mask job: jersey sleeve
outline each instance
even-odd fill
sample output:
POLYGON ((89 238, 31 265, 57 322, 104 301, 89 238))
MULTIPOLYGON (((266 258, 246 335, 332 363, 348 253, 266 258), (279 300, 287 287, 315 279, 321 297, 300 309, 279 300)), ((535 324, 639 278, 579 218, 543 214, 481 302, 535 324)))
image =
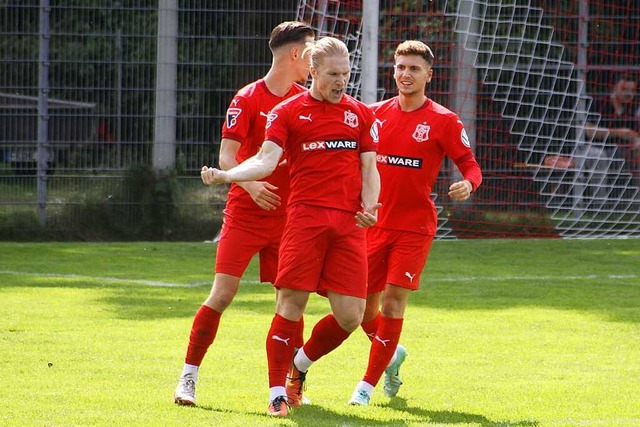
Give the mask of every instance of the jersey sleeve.
POLYGON ((274 108, 268 115, 265 131, 265 139, 273 142, 285 150, 285 143, 289 135, 289 129, 288 129, 286 109, 279 105, 274 108))
POLYGON ((252 119, 254 116, 250 102, 243 96, 237 94, 233 99, 227 110, 222 130, 222 138, 226 138, 235 140, 241 143, 245 140, 252 126, 252 119))
POLYGON ((360 152, 368 152, 372 151, 377 152, 379 139, 379 132, 378 123, 375 119, 374 111, 369 107, 363 105, 362 111, 363 121, 364 123, 361 130, 359 143, 360 147, 360 152))
POLYGON ((473 185, 473 192, 479 187, 482 181, 482 173, 480 167, 475 158, 471 149, 470 141, 462 122, 459 118, 455 117, 450 123, 450 132, 447 133, 451 136, 444 149, 448 157, 452 159, 463 176, 467 180, 473 185))

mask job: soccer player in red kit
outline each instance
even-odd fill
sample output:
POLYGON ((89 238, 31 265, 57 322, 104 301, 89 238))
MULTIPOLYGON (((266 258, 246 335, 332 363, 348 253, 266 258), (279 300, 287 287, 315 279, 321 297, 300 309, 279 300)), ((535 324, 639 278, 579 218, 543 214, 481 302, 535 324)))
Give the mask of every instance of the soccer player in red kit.
POLYGON ((374 115, 369 107, 345 94, 350 74, 349 53, 345 44, 333 37, 319 39, 309 50, 312 81, 309 92, 290 98, 274 108, 269 116, 264 144, 257 155, 231 170, 225 171, 204 167, 201 178, 205 184, 254 180, 268 174, 276 167, 285 152, 290 165, 291 187, 287 219, 281 245, 276 286, 279 290, 276 311, 266 341, 269 372, 270 400, 268 415, 287 416, 290 405, 297 406, 306 371, 312 363, 336 348, 360 325, 365 307, 367 267, 365 233, 364 228, 376 223, 380 185, 376 162, 378 132, 374 115), (311 292, 327 295, 333 312, 316 323, 308 341, 294 354, 292 342, 311 292), (287 382, 287 374, 290 368, 292 372, 287 382))
MULTIPOLYGON (((277 270, 279 246, 286 218, 286 203, 289 196, 289 170, 285 162, 274 169, 273 173, 264 180, 232 184, 229 191, 216 255, 215 276, 210 294, 196 313, 190 334, 183 371, 174 394, 174 402, 184 405, 196 405, 195 389, 199 367, 217 332, 221 316, 236 295, 241 277, 253 256, 258 253, 260 257, 260 281, 274 283, 277 270)), ((273 107, 286 98, 307 91, 298 82, 305 82, 309 74, 309 63, 302 56, 307 43, 314 41, 315 34, 312 28, 302 22, 284 22, 274 28, 268 44, 273 55, 272 66, 265 76, 238 91, 227 110, 226 120, 223 126, 219 161, 221 169, 229 169, 257 153, 264 139, 264 132, 268 114, 273 107)), ((302 347, 302 321, 294 341, 296 347, 302 347)))
POLYGON ((400 386, 399 368, 406 356, 406 350, 398 344, 402 328, 404 312, 411 292, 419 288, 419 281, 437 228, 437 213, 430 195, 445 156, 453 160, 464 178, 450 185, 448 194, 454 201, 465 201, 483 180, 481 170, 473 155, 468 137, 462 123, 456 114, 425 96, 425 88, 432 78, 433 53, 427 45, 418 41, 405 41, 396 48, 394 78, 399 92, 398 96, 372 105, 379 125, 380 138, 377 160, 381 181, 380 202, 382 206, 377 224, 366 232, 369 270, 367 304, 362 326, 371 340, 371 345, 367 370, 363 378, 356 387, 350 401, 353 405, 368 405, 374 389, 381 377, 385 373, 384 394, 390 397, 395 396, 400 386), (382 310, 380 303, 383 291, 382 310))

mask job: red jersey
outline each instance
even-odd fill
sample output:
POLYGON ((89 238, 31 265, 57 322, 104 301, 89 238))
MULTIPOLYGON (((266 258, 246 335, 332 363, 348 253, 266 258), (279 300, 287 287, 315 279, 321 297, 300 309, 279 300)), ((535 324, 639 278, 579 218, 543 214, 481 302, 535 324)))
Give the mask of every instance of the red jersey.
POLYGON ((401 111, 398 96, 372 105, 379 126, 380 138, 377 159, 377 164, 381 179, 381 191, 379 200, 382 205, 378 215, 377 227, 415 232, 423 234, 435 235, 437 226, 437 214, 434 203, 430 196, 445 155, 453 160, 465 178, 472 183, 474 190, 480 185, 482 178, 481 170, 473 155, 467 135, 462 123, 456 114, 439 104, 429 99, 417 110, 410 112, 401 111))
MULTIPOLYGON (((264 132, 268 115, 272 108, 283 100, 307 90, 302 86, 294 84, 288 93, 283 97, 277 96, 270 92, 262 78, 239 90, 233 99, 226 113, 226 119, 222 129, 222 137, 235 140, 241 144, 235 159, 240 163, 256 154, 264 141, 264 132)), ((265 215, 272 216, 285 214, 286 205, 290 190, 289 177, 289 169, 286 163, 277 167, 275 171, 264 180, 277 187, 276 193, 282 198, 280 206, 273 210, 267 211, 260 208, 246 191, 235 183, 231 184, 228 194, 225 212, 227 214, 249 213, 255 215, 265 215)))
POLYGON ((377 125, 372 110, 366 105, 347 95, 337 104, 316 100, 307 92, 289 99, 274 108, 267 124, 265 139, 274 142, 283 149, 290 165, 291 187, 290 206, 300 203, 355 212, 361 209, 361 191, 362 183, 360 153, 371 151, 376 151, 378 139, 377 125))

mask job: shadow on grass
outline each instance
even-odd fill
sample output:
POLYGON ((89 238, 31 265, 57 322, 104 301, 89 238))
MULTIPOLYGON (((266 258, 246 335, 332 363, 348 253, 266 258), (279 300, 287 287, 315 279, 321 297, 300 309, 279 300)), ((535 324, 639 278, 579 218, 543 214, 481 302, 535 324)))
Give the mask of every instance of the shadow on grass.
MULTIPOLYGON (((480 248, 477 242, 469 241, 436 244, 426 269, 421 278, 421 289, 410 296, 409 305, 422 308, 454 311, 477 310, 502 310, 521 307, 538 307, 594 314, 607 320, 617 322, 640 323, 640 286, 638 279, 640 256, 640 239, 606 241, 483 241, 480 248), (591 275, 598 278, 579 279, 591 275)), ((135 284, 110 282, 86 276, 73 277, 72 273, 102 276, 139 277, 138 272, 153 272, 155 277, 167 277, 166 281, 184 280, 186 276, 175 273, 200 271, 203 263, 210 263, 215 251, 213 246, 201 245, 140 243, 136 244, 97 244, 5 245, 5 269, 12 271, 55 271, 61 265, 69 274, 64 277, 51 277, 34 273, 0 275, 0 289, 13 287, 99 289, 105 291, 98 298, 111 306, 117 318, 145 320, 168 318, 192 317, 209 292, 209 284, 191 288, 146 286, 135 284)), ((262 314, 272 314, 274 309, 273 288, 267 284, 256 285, 247 283, 258 278, 257 262, 253 262, 249 267, 231 308, 262 314)), ((312 295, 307 314, 327 313, 326 304, 314 304, 312 295)))
MULTIPOLYGON (((437 411, 407 406, 405 399, 397 398, 382 407, 397 410, 398 414, 381 420, 373 419, 375 415, 371 412, 371 417, 355 413, 347 414, 338 412, 316 405, 310 405, 294 410, 286 419, 288 425, 323 427, 336 426, 344 427, 357 426, 375 426, 400 427, 415 424, 427 425, 431 424, 438 425, 474 424, 483 427, 535 427, 540 424, 535 420, 512 421, 493 421, 482 415, 455 411, 437 411), (406 413, 411 414, 411 420, 407 419, 406 413)), ((200 406, 194 409, 210 411, 216 413, 231 413, 235 412, 239 415, 252 415, 264 417, 275 422, 282 419, 270 417, 263 412, 231 411, 208 406, 200 406)), ((367 408, 354 407, 354 412, 365 412, 367 408)))
MULTIPOLYGON (((105 303, 115 308, 114 313, 118 318, 130 320, 140 320, 193 317, 200 306, 204 301, 209 293, 209 287, 201 287, 197 289, 173 288, 138 288, 116 289, 113 295, 100 299, 105 303)), ((243 310, 262 315, 273 315, 275 307, 275 292, 269 284, 262 286, 253 286, 250 292, 240 291, 230 306, 231 310, 243 310)))
POLYGON ((540 424, 534 420, 512 421, 505 420, 503 421, 493 421, 482 415, 453 411, 434 411, 421 408, 411 407, 407 405, 406 399, 396 397, 386 406, 400 411, 407 412, 417 417, 421 420, 427 420, 431 423, 440 424, 456 424, 467 423, 476 424, 483 427, 535 427, 540 424))
POLYGON ((428 280, 424 280, 424 287, 412 294, 409 301, 409 305, 445 310, 502 310, 521 307, 535 307, 582 312, 594 314, 610 321, 636 323, 640 322, 640 285, 624 280, 606 282, 571 280, 555 280, 542 282, 528 281, 505 281, 493 281, 458 282, 429 284, 428 280))
MULTIPOLYGON (((591 313, 613 322, 640 323, 640 286, 625 279, 603 282, 595 280, 554 280, 535 282, 531 281, 487 280, 440 282, 429 283, 429 276, 423 276, 420 290, 411 294, 410 306, 454 311, 475 310, 501 310, 520 307, 538 307, 591 313)), ((37 276, 22 276, 6 275, 0 288, 27 288, 99 289, 109 294, 97 299, 115 308, 115 316, 122 319, 141 320, 192 317, 209 293, 210 286, 206 284, 192 287, 167 287, 108 282, 97 279, 37 276)), ((274 290, 270 284, 246 284, 241 283, 239 291, 230 308, 268 315, 272 314, 274 309, 274 290)), ((312 294, 307 311, 308 315, 328 313, 328 304, 312 302, 325 299, 312 294)))
MULTIPOLYGON (((474 283, 452 283, 432 285, 413 293, 408 305, 430 309, 458 311, 473 310, 503 310, 520 307, 537 307, 590 313, 614 322, 640 323, 640 286, 628 286, 578 282, 573 283, 557 283, 539 284, 506 282, 474 283)), ((110 287, 113 293, 101 300, 115 307, 114 312, 119 318, 143 320, 169 318, 192 317, 209 293, 209 287, 188 288, 110 287)), ((274 290, 269 284, 261 285, 242 286, 229 309, 246 311, 261 315, 272 315, 275 307, 274 290)), ((330 309, 324 298, 312 294, 306 315, 322 315, 330 309)))

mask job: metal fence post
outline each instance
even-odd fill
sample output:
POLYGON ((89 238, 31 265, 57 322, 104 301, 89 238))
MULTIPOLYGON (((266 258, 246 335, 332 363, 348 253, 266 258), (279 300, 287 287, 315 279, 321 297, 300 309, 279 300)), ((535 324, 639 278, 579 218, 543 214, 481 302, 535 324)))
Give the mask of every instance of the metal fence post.
POLYGON ((48 107, 49 81, 49 52, 50 30, 50 4, 49 0, 40 0, 39 25, 39 62, 38 127, 37 154, 37 209, 39 221, 42 226, 46 226, 47 218, 46 212, 47 196, 47 177, 48 159, 49 155, 48 150, 48 124, 49 120, 48 107))
POLYGON ((176 122, 177 110, 177 72, 178 0, 160 0, 158 10, 157 66, 156 87, 156 100, 154 134, 153 155, 153 166, 156 171, 175 167, 176 122))
POLYGON ((363 17, 363 39, 362 62, 362 101, 368 104, 373 103, 377 101, 378 68, 379 10, 379 0, 364 0, 363 17))

